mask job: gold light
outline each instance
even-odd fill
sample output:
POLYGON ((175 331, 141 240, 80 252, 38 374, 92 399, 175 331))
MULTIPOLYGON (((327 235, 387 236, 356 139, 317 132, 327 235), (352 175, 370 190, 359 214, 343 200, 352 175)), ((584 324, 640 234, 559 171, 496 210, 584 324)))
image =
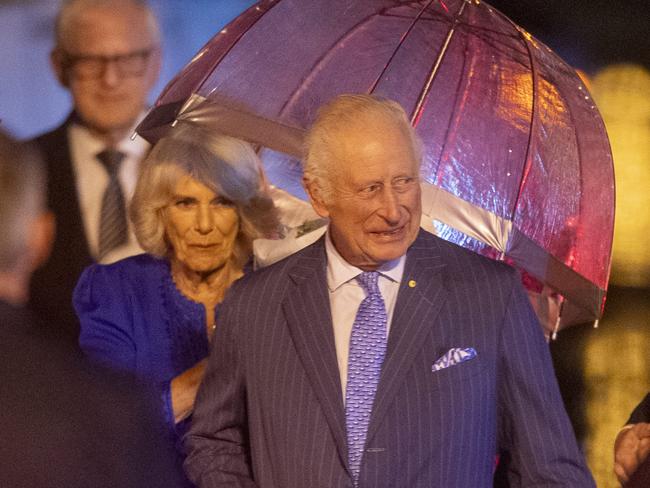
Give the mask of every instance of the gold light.
POLYGON ((650 235, 650 72, 641 66, 621 64, 608 67, 597 74, 592 81, 593 94, 606 125, 612 148, 615 169, 616 187, 616 215, 612 266, 611 283, 622 286, 643 287, 650 286, 650 245, 647 240, 650 235))

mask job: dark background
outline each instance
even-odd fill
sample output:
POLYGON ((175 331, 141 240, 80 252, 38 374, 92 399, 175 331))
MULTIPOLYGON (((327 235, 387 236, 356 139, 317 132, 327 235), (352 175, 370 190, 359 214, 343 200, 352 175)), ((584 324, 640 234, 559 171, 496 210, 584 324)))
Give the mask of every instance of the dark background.
POLYGON ((646 0, 492 0, 488 3, 502 12, 537 38, 549 46, 572 66, 590 74, 607 65, 622 62, 641 64, 650 70, 650 2, 646 0))

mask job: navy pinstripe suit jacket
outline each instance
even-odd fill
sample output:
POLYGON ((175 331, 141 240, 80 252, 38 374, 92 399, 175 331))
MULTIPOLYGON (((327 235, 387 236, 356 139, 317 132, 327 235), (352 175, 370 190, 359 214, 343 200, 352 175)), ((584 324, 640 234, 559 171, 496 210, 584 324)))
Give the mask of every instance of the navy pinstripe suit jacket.
MULTIPOLYGON (((494 262, 421 231, 408 252, 402 284, 398 294, 384 366, 373 409, 359 481, 359 487, 405 487, 477 488, 491 486, 496 452, 508 451, 510 486, 579 488, 595 486, 579 451, 557 387, 547 345, 515 271, 502 263, 494 262), (433 362, 453 347, 474 347, 478 357, 433 373, 433 362)), ((186 439, 188 454, 185 467, 191 479, 200 487, 331 488, 352 487, 347 461, 344 411, 326 281, 326 257, 323 239, 293 256, 242 279, 231 289, 218 314, 218 327, 206 374, 197 398, 192 427, 186 439)))

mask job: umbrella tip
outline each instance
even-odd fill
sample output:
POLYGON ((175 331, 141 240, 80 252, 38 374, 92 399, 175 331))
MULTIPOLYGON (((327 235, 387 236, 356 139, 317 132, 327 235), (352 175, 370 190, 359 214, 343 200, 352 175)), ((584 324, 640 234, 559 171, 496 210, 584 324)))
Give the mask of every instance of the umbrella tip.
POLYGON ((558 333, 560 325, 561 319, 561 315, 558 315, 554 327, 551 337, 551 338, 554 342, 557 338, 558 333))
POLYGON ((593 324, 593 328, 596 329, 599 327, 599 319, 596 319, 593 324))
POLYGON ((133 141, 135 140, 138 134, 135 130, 130 137, 130 140, 133 141))

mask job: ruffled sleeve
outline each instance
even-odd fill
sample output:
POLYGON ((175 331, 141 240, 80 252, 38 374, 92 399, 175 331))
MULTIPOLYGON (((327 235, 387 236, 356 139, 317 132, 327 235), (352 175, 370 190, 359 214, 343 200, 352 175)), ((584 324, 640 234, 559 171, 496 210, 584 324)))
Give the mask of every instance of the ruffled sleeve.
POLYGON ((95 264, 90 266, 82 274, 74 291, 73 303, 80 322, 80 337, 79 341, 81 348, 90 359, 103 365, 118 370, 135 373, 136 359, 136 348, 133 336, 133 319, 130 300, 125 289, 129 288, 117 266, 107 266, 95 264))
POLYGON ((85 355, 91 360, 109 368, 129 373, 137 376, 157 392, 162 412, 172 440, 176 440, 178 436, 176 428, 171 398, 171 381, 157 381, 151 376, 150 371, 139 371, 137 358, 138 350, 134 329, 137 325, 136 315, 146 313, 133 302, 135 288, 143 285, 135 282, 134 275, 141 275, 144 271, 139 269, 132 260, 119 262, 112 265, 90 265, 82 274, 74 291, 73 303, 80 322, 80 334, 79 343, 85 355))

